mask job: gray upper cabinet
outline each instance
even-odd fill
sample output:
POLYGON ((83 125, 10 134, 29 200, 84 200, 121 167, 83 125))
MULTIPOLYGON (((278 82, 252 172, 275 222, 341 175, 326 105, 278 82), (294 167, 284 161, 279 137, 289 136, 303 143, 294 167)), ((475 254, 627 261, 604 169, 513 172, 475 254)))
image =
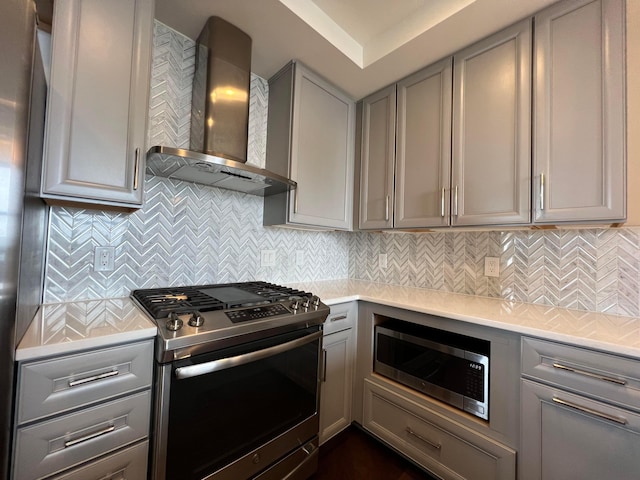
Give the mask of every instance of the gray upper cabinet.
POLYGON ((393 209, 395 150, 396 96, 396 86, 392 85, 364 99, 362 103, 362 136, 361 159, 360 212, 360 229, 380 229, 393 227, 393 209))
POLYGON ((625 99, 624 70, 624 16, 625 2, 620 0, 579 0, 557 4, 535 16, 536 29, 534 79, 535 136, 534 151, 534 223, 542 223, 624 220, 626 216, 625 99))
POLYGON ((452 225, 480 225, 527 224, 530 220, 531 115, 531 20, 525 20, 486 39, 454 55, 453 115, 452 202, 452 225))
POLYGON ((450 57, 401 80, 397 85, 397 127, 395 183, 395 210, 394 227, 399 228, 412 228, 442 226, 449 225, 449 214, 450 210, 449 193, 451 155, 451 97, 452 93, 451 80, 452 74, 450 57))
POLYGON ((287 194, 273 195, 264 199, 264 225, 280 225, 305 226, 348 230, 352 228, 355 113, 355 102, 344 93, 298 62, 292 62, 269 80, 269 110, 267 132, 267 149, 266 168, 297 182, 297 188, 287 194))
POLYGON ((48 200, 67 201, 134 208, 142 206, 144 171, 144 161, 154 9, 154 0, 55 0, 52 30, 52 66, 48 97, 41 196, 48 200))
POLYGON ((360 229, 397 228, 419 228, 449 225, 449 195, 451 144, 451 58, 447 58, 408 77, 395 84, 368 97, 363 100, 363 118, 360 215, 360 229))

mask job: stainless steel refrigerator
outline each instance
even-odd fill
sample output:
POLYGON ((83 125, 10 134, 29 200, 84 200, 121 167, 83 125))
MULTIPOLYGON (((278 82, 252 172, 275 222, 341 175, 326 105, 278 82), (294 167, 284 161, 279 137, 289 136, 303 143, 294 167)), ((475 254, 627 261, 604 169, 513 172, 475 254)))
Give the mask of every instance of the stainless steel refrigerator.
POLYGON ((41 169, 46 85, 41 53, 36 40, 36 8, 33 0, 1 0, 0 5, 0 480, 8 477, 10 452, 15 373, 15 348, 25 332, 42 300, 44 263, 49 210, 38 196, 41 169))

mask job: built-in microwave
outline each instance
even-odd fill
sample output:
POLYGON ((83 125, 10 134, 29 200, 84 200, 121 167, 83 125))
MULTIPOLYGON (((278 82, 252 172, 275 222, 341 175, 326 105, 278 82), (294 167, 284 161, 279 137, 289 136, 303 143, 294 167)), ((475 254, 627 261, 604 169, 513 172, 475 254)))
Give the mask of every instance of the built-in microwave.
POLYGON ((388 320, 375 326, 374 365, 375 372, 433 397, 485 420, 489 419, 489 364, 490 342, 460 334, 398 320, 388 320))

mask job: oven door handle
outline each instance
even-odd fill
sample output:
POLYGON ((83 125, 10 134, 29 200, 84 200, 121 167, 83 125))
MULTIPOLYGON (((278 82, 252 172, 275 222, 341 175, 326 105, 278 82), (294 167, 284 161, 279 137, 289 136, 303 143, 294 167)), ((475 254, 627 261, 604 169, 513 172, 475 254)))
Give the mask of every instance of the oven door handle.
POLYGON ((322 330, 291 341, 260 350, 236 356, 199 364, 175 368, 175 377, 178 379, 184 379, 203 375, 253 362, 272 356, 291 350, 316 340, 322 336, 322 330))

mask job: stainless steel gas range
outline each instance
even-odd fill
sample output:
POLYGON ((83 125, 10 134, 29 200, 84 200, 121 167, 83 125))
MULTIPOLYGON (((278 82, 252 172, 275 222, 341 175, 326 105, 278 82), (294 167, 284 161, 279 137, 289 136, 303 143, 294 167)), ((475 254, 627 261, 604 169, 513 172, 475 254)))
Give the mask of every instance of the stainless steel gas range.
POLYGON ((132 291, 132 297, 157 324, 159 332, 156 345, 157 374, 156 380, 155 422, 153 436, 152 473, 154 480, 305 479, 315 472, 317 465, 319 421, 318 413, 321 372, 322 325, 330 309, 310 293, 262 282, 241 283, 138 290, 132 291))

